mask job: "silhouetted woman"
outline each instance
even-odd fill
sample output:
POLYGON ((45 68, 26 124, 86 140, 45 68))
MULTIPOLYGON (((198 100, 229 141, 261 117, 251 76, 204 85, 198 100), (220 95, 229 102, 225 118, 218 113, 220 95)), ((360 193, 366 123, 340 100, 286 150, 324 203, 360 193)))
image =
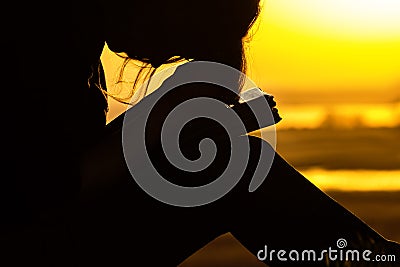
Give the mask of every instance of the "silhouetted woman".
MULTIPOLYGON (((19 55, 20 94, 12 99, 29 99, 13 118, 16 122, 9 138, 16 144, 10 151, 9 170, 16 184, 10 185, 16 193, 8 194, 15 206, 10 212, 9 223, 2 229, 14 228, 3 241, 15 260, 13 265, 24 266, 18 262, 40 263, 44 266, 105 266, 150 265, 175 266, 219 235, 230 232, 255 255, 267 245, 273 249, 327 249, 334 246, 338 238, 346 238, 349 248, 366 249, 382 254, 399 254, 399 246, 385 239, 319 190, 276 153, 267 178, 255 192, 248 191, 251 178, 262 153, 273 149, 259 138, 247 136, 251 149, 248 165, 238 184, 225 196, 209 204, 196 207, 179 207, 162 203, 144 192, 132 178, 125 160, 122 141, 123 115, 105 128, 105 100, 93 81, 102 76, 101 66, 98 62, 105 40, 113 52, 125 52, 129 58, 144 62, 155 68, 180 58, 189 60, 218 62, 244 72, 243 41, 259 12, 259 0, 186 1, 117 1, 102 4, 91 2, 84 5, 74 1, 52 5, 39 1, 25 5, 23 10, 15 13, 24 23, 14 26, 19 55)), ((150 155, 157 168, 170 181, 187 186, 196 186, 209 182, 223 171, 230 155, 229 145, 223 130, 208 121, 198 121, 193 127, 185 129, 181 149, 186 156, 194 161, 198 156, 198 143, 205 137, 213 139, 218 149, 216 162, 199 175, 187 173, 182 178, 182 171, 168 164, 162 154, 162 146, 158 134, 162 120, 173 107, 196 97, 215 98, 230 107, 238 106, 238 96, 218 86, 200 83, 182 86, 166 97, 154 111, 149 121, 151 132, 146 132, 150 155)), ((266 262, 272 266, 305 265, 301 262, 283 262, 275 258, 266 262)), ((135 105, 131 113, 138 111, 153 98, 149 95, 135 105)), ((256 130, 251 115, 247 126, 249 130, 256 130)), ((321 261, 315 264, 323 267, 329 264, 321 261)), ((249 110, 245 107, 241 114, 245 117, 249 110)), ((240 87, 238 78, 237 83, 238 94, 240 87)), ((364 261, 359 266, 368 266, 364 261)))
MULTIPOLYGON (((247 136, 250 144, 250 156, 246 170, 237 185, 225 196, 209 204, 196 207, 180 207, 163 203, 153 198, 138 186, 128 169, 133 168, 139 175, 144 168, 140 159, 127 166, 123 142, 124 114, 109 125, 103 140, 88 151, 83 161, 82 222, 78 228, 82 249, 82 266, 120 266, 128 264, 175 266, 219 235, 230 232, 250 251, 256 256, 267 244, 270 249, 303 250, 315 249, 321 251, 340 247, 338 240, 346 239, 348 249, 370 250, 375 254, 394 254, 399 257, 400 250, 398 245, 385 239, 313 185, 277 153, 274 158, 271 168, 264 182, 255 192, 250 193, 248 187, 262 153, 273 149, 259 138, 247 136)), ((112 51, 126 54, 128 59, 138 60, 148 65, 150 72, 162 65, 181 59, 192 61, 209 61, 223 64, 245 72, 244 42, 259 13, 259 0, 188 1, 173 0, 169 1, 118 1, 106 5, 106 42, 112 51)), ((230 147, 224 130, 207 120, 198 120, 186 128, 182 128, 179 144, 183 154, 193 161, 199 158, 199 142, 205 138, 213 139, 218 151, 213 162, 207 169, 200 172, 185 172, 173 166, 163 154, 163 146, 160 135, 164 123, 173 109, 186 101, 199 97, 213 98, 224 103, 229 107, 239 107, 240 76, 236 78, 236 95, 218 86, 199 82, 179 86, 159 101, 148 117, 145 135, 138 134, 137 139, 144 138, 148 155, 158 172, 171 182, 185 186, 200 186, 211 182, 225 170, 231 155, 230 147)), ((272 266, 313 266, 358 266, 375 266, 376 262, 347 262, 330 260, 325 252, 319 262, 284 261, 272 256, 265 256, 265 262, 272 266)), ((157 91, 139 102, 126 113, 140 118, 147 105, 157 98, 157 91)), ((246 128, 249 132, 268 125, 254 125, 245 107, 240 116, 244 116, 246 128)), ((275 102, 269 97, 269 103, 276 123, 280 118, 273 109, 275 102)), ((176 73, 184 69, 183 65, 177 68, 176 73)), ((172 75, 164 84, 174 80, 172 75)), ((130 125, 135 128, 135 119, 130 125)))

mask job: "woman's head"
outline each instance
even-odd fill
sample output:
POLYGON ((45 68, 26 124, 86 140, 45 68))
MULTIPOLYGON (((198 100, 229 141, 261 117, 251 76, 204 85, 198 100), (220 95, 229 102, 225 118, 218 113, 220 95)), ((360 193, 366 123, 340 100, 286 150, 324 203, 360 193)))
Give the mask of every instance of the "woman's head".
POLYGON ((243 39, 259 14, 259 0, 159 0, 155 1, 149 0, 117 0, 106 7, 110 19, 109 23, 107 43, 112 51, 126 53, 129 58, 136 59, 150 64, 155 68, 175 57, 186 59, 203 60, 221 62, 243 71, 243 39))
MULTIPOLYGON (((245 73, 245 67, 244 44, 249 30, 254 23, 259 14, 259 8, 260 0, 129 0, 114 0, 112 4, 108 3, 105 7, 107 17, 106 42, 111 51, 125 54, 127 58, 137 60, 151 65, 154 69, 148 69, 150 77, 160 65, 181 60, 192 60, 217 62, 228 65, 245 73)), ((142 73, 141 70, 133 86, 133 90, 127 98, 122 99, 112 95, 109 96, 125 103, 135 91, 136 84, 142 73)))

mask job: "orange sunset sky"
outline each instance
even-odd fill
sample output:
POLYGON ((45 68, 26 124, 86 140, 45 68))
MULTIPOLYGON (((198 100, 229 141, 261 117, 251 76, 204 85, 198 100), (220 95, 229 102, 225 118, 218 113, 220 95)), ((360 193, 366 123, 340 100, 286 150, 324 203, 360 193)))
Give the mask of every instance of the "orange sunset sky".
POLYGON ((258 30, 254 36, 250 51, 251 55, 250 68, 254 71, 249 75, 263 86, 269 88, 277 94, 306 94, 311 98, 313 94, 326 94, 335 98, 346 98, 350 101, 358 100, 376 102, 392 100, 399 96, 400 78, 400 2, 395 0, 265 0, 263 6, 263 12, 260 19, 258 30))
MULTIPOLYGON (((286 118, 279 127, 306 125, 317 125, 322 120, 327 108, 349 115, 362 116, 366 126, 395 126, 400 124, 400 104, 400 1, 396 0, 264 0, 262 4, 262 12, 257 24, 253 28, 251 40, 248 45, 248 76, 265 91, 274 95, 281 113, 286 118)), ((111 90, 122 61, 105 48, 102 58, 107 76, 109 90, 111 90)), ((108 120, 112 119, 126 107, 111 101, 108 120)))

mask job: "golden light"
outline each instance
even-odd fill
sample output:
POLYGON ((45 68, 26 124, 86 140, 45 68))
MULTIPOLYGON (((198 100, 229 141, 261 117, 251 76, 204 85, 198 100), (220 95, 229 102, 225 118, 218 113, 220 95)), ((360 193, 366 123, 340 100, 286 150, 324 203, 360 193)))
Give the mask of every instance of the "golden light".
MULTIPOLYGON (((383 37, 388 38, 394 37, 397 38, 400 36, 400 2, 397 0, 299 0, 285 0, 277 1, 272 0, 264 2, 264 8, 271 9, 281 10, 286 13, 285 17, 288 23, 294 23, 300 27, 306 26, 310 31, 321 30, 320 34, 324 33, 330 36, 335 35, 345 36, 354 38, 369 37, 374 39, 383 37)), ((264 16, 271 17, 271 12, 265 11, 264 16)), ((281 12, 277 12, 276 15, 281 15, 281 12)))
POLYGON ((400 1, 390 0, 265 0, 259 23, 249 49, 250 76, 267 90, 271 90, 286 101, 290 95, 291 99, 308 92, 319 93, 323 91, 325 99, 331 98, 338 92, 346 91, 346 97, 357 99, 364 97, 361 92, 380 92, 369 99, 390 101, 398 95, 397 91, 400 83, 400 1))
POLYGON ((377 171, 363 170, 329 170, 329 171, 322 169, 315 168, 301 171, 310 181, 322 190, 327 191, 335 190, 346 191, 398 191, 400 187, 400 178, 399 180, 400 171, 396 170, 377 171))

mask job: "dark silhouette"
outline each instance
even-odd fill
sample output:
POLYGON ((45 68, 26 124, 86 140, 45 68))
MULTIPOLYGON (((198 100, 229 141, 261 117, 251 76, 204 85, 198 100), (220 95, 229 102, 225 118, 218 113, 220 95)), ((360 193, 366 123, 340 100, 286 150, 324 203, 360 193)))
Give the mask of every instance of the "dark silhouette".
MULTIPOLYGON (((266 245, 274 249, 310 249, 321 250, 333 247, 339 238, 346 238, 349 248, 363 250, 368 249, 377 254, 393 254, 400 260, 400 246, 384 238, 313 185, 277 153, 268 176, 256 192, 248 193, 248 187, 262 150, 273 150, 271 146, 259 138, 248 136, 251 151, 247 169, 237 186, 221 199, 207 205, 190 208, 176 207, 161 203, 144 192, 131 177, 124 158, 121 137, 123 115, 109 125, 105 126, 106 98, 96 85, 104 79, 99 58, 105 41, 113 52, 124 52, 130 58, 142 61, 156 68, 165 63, 176 61, 177 56, 183 59, 219 62, 244 71, 243 40, 257 17, 259 9, 257 0, 213 1, 116 1, 110 3, 87 2, 83 4, 74 1, 51 6, 47 3, 36 2, 15 8, 15 17, 20 18, 20 23, 12 26, 14 31, 12 35, 18 55, 18 99, 30 99, 13 116, 12 132, 8 138, 13 146, 9 149, 6 169, 10 175, 5 182, 2 207, 5 211, 2 223, 3 259, 10 259, 11 263, 4 266, 29 266, 35 263, 41 266, 124 266, 128 265, 175 266, 213 239, 230 231, 254 256, 266 245)), ((203 131, 211 127, 209 122, 200 120, 189 129, 185 130, 181 148, 188 157, 194 159, 198 156, 198 142, 206 137, 213 139, 218 147, 216 163, 199 176, 189 174, 184 178, 179 170, 170 166, 161 153, 162 149, 158 134, 160 123, 172 108, 189 99, 200 96, 218 99, 234 107, 239 107, 249 132, 268 125, 256 125, 244 104, 239 104, 237 94, 231 94, 219 87, 206 84, 190 84, 178 88, 165 98, 149 121, 152 132, 146 134, 149 144, 149 153, 159 169, 170 181, 187 186, 198 185, 201 178, 205 176, 206 183, 218 176, 230 155, 225 134, 216 127, 214 131, 203 131)), ((282 262, 275 259, 266 263, 271 266, 303 266, 303 262, 282 262)), ((306 266, 340 266, 340 262, 307 262, 306 266)), ((349 266, 381 266, 361 261, 351 262, 349 266)), ((139 112, 143 102, 139 102, 130 112, 139 112)), ((382 266, 400 266, 400 261, 382 266)), ((276 104, 267 95, 271 108, 276 104)))
POLYGON ((53 3, 47 1, 21 2, 13 1, 7 8, 9 16, 3 27, 8 28, 3 39, 12 46, 5 53, 12 56, 4 64, 11 74, 6 79, 12 83, 4 91, 7 101, 12 105, 7 112, 7 130, 3 148, 5 157, 1 183, 1 240, 0 259, 2 266, 72 266, 74 261, 72 257, 73 238, 69 221, 77 199, 81 182, 79 156, 82 151, 102 135, 106 121, 105 114, 107 107, 107 102, 102 92, 93 85, 88 86, 88 80, 98 64, 104 44, 101 8, 96 1, 64 1, 53 3))

